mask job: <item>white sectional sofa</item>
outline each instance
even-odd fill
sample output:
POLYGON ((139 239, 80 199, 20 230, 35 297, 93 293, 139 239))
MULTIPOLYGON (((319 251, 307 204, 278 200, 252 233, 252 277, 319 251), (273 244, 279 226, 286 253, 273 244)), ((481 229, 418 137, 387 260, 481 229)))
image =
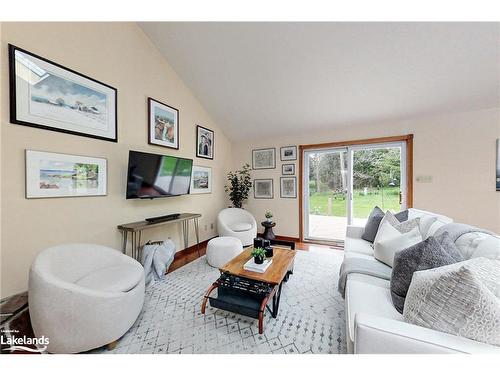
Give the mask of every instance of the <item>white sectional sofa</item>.
MULTIPOLYGON (((347 278, 345 293, 346 334, 348 353, 385 353, 390 354, 405 353, 491 353, 500 354, 500 348, 461 337, 418 326, 404 322, 403 317, 393 306, 390 290, 390 281, 372 276, 356 273, 350 273, 347 278)), ((455 242, 466 258, 477 256, 485 256, 500 259, 500 237, 494 237, 479 232, 462 236, 460 244, 455 242)), ((360 257, 378 262, 373 256, 372 244, 362 239, 363 227, 348 226, 345 244, 345 257, 360 257)), ((410 209, 410 218, 422 215, 433 215, 439 217, 429 232, 434 232, 440 227, 454 220, 441 215, 414 209, 410 209)))

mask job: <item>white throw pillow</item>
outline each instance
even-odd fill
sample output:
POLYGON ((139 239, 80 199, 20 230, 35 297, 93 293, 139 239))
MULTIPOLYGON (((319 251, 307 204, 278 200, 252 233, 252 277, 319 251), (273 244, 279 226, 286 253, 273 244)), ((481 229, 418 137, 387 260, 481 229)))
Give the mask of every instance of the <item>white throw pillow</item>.
MULTIPOLYGON (((420 218, 420 230, 423 240, 427 239, 429 236, 429 232, 434 223, 438 220, 437 216, 420 211, 409 211, 409 220, 420 218)), ((433 235, 438 228, 434 227, 432 233, 433 235)))
POLYGON ((386 264, 391 267, 393 266, 394 255, 399 252, 422 241, 422 237, 418 225, 418 221, 415 222, 415 226, 409 231, 405 233, 401 233, 398 229, 394 227, 386 220, 379 229, 380 235, 378 241, 374 242, 374 257, 378 260, 386 264))

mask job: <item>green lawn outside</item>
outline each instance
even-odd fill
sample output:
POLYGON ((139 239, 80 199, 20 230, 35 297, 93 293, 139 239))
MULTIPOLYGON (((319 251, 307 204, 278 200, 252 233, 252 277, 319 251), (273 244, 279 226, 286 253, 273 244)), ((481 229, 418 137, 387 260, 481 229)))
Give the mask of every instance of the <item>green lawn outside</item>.
MULTIPOLYGON (((379 190, 370 191, 367 195, 363 195, 363 190, 354 190, 353 215, 356 218, 367 218, 372 210, 374 206, 378 205, 383 211, 390 210, 399 211, 399 195, 400 187, 392 187, 379 190)), ((324 192, 320 193, 315 193, 311 194, 309 203, 310 209, 310 214, 327 215, 328 205, 328 196, 332 197, 332 215, 341 217, 346 216, 346 200, 343 200, 339 197, 335 200, 331 192, 324 192)))

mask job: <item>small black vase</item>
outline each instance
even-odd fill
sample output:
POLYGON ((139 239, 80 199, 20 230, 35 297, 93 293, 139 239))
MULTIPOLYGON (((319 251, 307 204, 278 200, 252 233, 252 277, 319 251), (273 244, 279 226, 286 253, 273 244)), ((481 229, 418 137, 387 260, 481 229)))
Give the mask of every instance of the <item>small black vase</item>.
POLYGON ((266 258, 271 258, 273 255, 273 248, 271 246, 267 246, 266 248, 265 246, 266 258))
POLYGON ((255 259, 254 260, 256 264, 263 264, 264 260, 264 256, 257 256, 253 258, 255 259))

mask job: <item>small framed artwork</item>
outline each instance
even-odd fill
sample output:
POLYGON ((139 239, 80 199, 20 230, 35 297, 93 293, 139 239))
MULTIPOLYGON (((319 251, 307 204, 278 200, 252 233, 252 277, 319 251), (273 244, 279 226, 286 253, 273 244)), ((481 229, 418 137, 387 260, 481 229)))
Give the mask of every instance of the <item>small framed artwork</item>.
POLYGON ((117 142, 117 89, 30 52, 9 44, 10 94, 10 123, 110 141, 117 142))
POLYGON ((297 190, 296 177, 281 177, 280 180, 280 197, 283 198, 297 198, 297 190))
POLYGON ((213 160, 214 156, 214 131, 204 127, 197 125, 196 130, 196 146, 197 144, 196 155, 197 157, 209 159, 213 160))
POLYGON ((500 191, 500 139, 497 139, 496 142, 496 191, 500 191))
POLYGON ((179 149, 179 111, 175 108, 151 98, 148 98, 148 140, 149 144, 161 146, 175 149, 179 149))
POLYGON ((295 146, 287 146, 285 147, 281 147, 280 150, 280 157, 281 161, 292 161, 297 160, 297 147, 295 146))
POLYGON ((190 194, 197 194, 212 193, 212 170, 210 167, 192 166, 192 171, 190 194))
POLYGON ((294 175, 295 173, 295 164, 283 164, 282 167, 282 174, 285 175, 294 175))
POLYGON ((252 169, 256 170, 259 169, 276 169, 276 148, 267 148, 265 149, 260 149, 252 150, 252 169))
POLYGON ((273 179, 255 179, 254 182, 254 198, 257 199, 272 199, 274 198, 273 187, 273 179))
POLYGON ((107 194, 107 160, 102 158, 27 150, 26 151, 26 198, 43 198, 66 197, 91 196, 103 196, 107 194))

